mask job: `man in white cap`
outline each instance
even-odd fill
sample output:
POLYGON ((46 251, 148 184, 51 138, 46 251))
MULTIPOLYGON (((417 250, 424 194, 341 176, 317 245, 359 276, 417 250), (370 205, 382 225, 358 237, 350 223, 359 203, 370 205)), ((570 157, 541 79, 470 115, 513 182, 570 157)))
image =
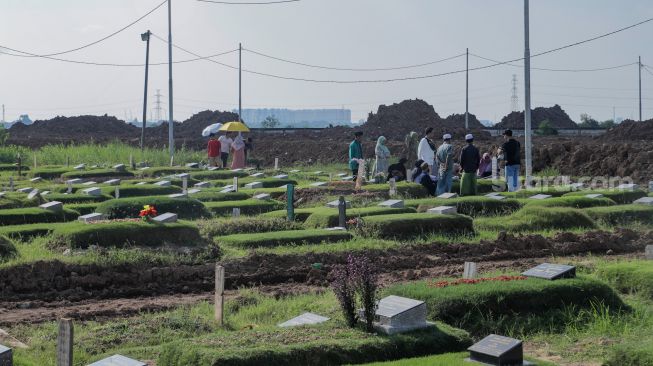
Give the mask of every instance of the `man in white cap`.
POLYGON ((467 134, 465 138, 467 145, 462 149, 460 157, 460 165, 463 173, 462 174, 460 186, 460 195, 462 196, 477 195, 476 174, 480 164, 480 151, 473 145, 474 139, 473 134, 467 134))
POLYGON ((451 192, 453 173, 453 156, 454 150, 451 144, 452 135, 447 133, 443 135, 443 143, 437 150, 435 157, 439 173, 439 178, 436 193, 436 197, 446 192, 451 192))

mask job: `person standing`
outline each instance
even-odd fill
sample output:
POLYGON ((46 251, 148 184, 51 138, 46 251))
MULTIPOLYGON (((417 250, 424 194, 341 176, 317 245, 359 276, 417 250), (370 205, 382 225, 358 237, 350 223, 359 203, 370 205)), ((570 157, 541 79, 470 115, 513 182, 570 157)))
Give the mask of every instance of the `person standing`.
POLYGON ((434 167, 435 155, 436 146, 431 139, 434 130, 431 126, 425 129, 424 136, 420 141, 418 147, 417 154, 417 158, 425 162, 429 165, 431 172, 435 173, 434 167))
POLYGON ((519 183, 520 161, 521 157, 520 152, 521 148, 519 142, 513 138, 513 134, 512 130, 508 129, 504 131, 503 136, 505 142, 499 150, 499 153, 504 155, 505 163, 505 169, 506 183, 509 191, 512 192, 519 190, 519 183))
POLYGON ((363 152, 361 140, 364 132, 358 131, 354 133, 354 140, 350 143, 349 148, 349 167, 352 172, 353 180, 356 181, 358 176, 358 172, 359 166, 358 159, 363 159, 363 152))
POLYGON ((221 144, 221 151, 220 158, 221 156, 222 166, 223 168, 227 168, 227 163, 233 140, 230 138, 228 133, 224 133, 226 134, 221 136, 217 139, 221 144))
POLYGON ((489 153, 485 152, 480 160, 477 177, 484 178, 492 176, 492 158, 491 158, 489 153))
POLYGON ((446 192, 451 192, 453 173, 453 156, 454 150, 451 142, 452 136, 449 134, 443 134, 443 143, 437 150, 435 157, 438 168, 439 176, 437 186, 436 197, 446 192))
POLYGON ((462 149, 460 157, 460 165, 462 172, 460 187, 460 195, 462 196, 477 195, 476 174, 480 164, 480 151, 473 145, 474 139, 473 134, 467 134, 465 138, 467 145, 462 149))
POLYGON ((374 168, 373 170, 375 178, 379 174, 385 174, 387 169, 389 165, 388 160, 390 157, 390 151, 386 145, 385 146, 386 139, 384 136, 380 136, 377 140, 377 143, 375 149, 375 154, 376 158, 374 168))
POLYGON ((211 167, 217 167, 220 155, 221 148, 220 146, 220 142, 215 138, 215 134, 212 133, 208 136, 210 137, 208 143, 207 147, 208 165, 211 167))
POLYGON ((232 160, 231 169, 241 169, 245 167, 245 142, 240 132, 234 140, 231 146, 232 148, 232 160))

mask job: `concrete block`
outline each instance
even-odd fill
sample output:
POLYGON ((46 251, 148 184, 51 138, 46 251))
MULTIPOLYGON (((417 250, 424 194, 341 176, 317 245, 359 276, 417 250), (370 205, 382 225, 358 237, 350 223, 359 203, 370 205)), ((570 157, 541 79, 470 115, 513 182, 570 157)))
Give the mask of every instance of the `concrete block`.
POLYGON ((85 164, 80 164, 76 166, 73 168, 76 170, 84 170, 86 166, 85 164))
POLYGON ((600 198, 605 196, 602 194, 594 193, 596 194, 586 194, 585 197, 590 198, 600 198))
POLYGON ((28 194, 27 199, 30 200, 31 200, 35 198, 39 195, 40 192, 39 189, 34 189, 28 194))
POLYGON ((36 177, 29 180, 29 181, 34 183, 42 181, 42 178, 40 177, 36 177))
POLYGON ((199 164, 197 163, 189 163, 185 165, 186 167, 191 168, 198 168, 199 166, 199 164))
POLYGON ((185 179, 183 178, 190 179, 190 174, 188 173, 179 173, 181 174, 177 174, 174 176, 180 179, 185 179))
POLYGON ((314 182, 316 183, 312 183, 308 186, 317 187, 327 186, 329 184, 325 182, 314 182))
POLYGON ((106 358, 88 365, 86 366, 147 366, 147 364, 140 361, 136 360, 120 355, 113 355, 113 356, 106 358))
POLYGON ((62 202, 56 201, 52 201, 39 205, 40 208, 51 211, 55 212, 59 212, 63 210, 63 206, 62 202))
POLYGON ((279 327, 291 327, 309 325, 319 324, 330 320, 330 318, 319 315, 312 313, 307 312, 300 315, 285 322, 278 324, 279 327))
POLYGON ((537 194, 533 196, 528 197, 530 198, 528 199, 542 200, 547 199, 552 197, 552 195, 542 194, 537 194))
POLYGON ((78 221, 81 221, 86 223, 90 223, 90 222, 103 220, 105 219, 105 215, 101 213, 89 213, 91 214, 83 215, 78 217, 78 221))
POLYGON ((626 190, 631 191, 639 189, 639 185, 635 184, 622 184, 618 186, 617 185, 616 189, 621 190, 626 190))
POLYGON ((290 173, 299 173, 300 171, 301 170, 293 169, 295 170, 291 170, 290 173))
POLYGON ((117 164, 112 167, 112 168, 117 171, 121 172, 126 171, 126 166, 123 164, 117 164))
POLYGON ((32 187, 27 187, 19 189, 16 191, 24 193, 28 193, 34 190, 34 188, 32 187))
POLYGON ((185 194, 181 193, 174 193, 176 194, 171 194, 167 196, 170 198, 186 198, 187 196, 185 194))
POLYGON ((256 189, 263 188, 263 183, 261 182, 250 182, 252 183, 245 184, 244 188, 249 189, 256 189))
POLYGON ((76 178, 74 179, 70 179, 65 182, 68 184, 73 184, 71 185, 78 184, 82 183, 82 179, 76 178))
POLYGON ((379 206, 391 208, 404 208, 404 201, 402 200, 387 200, 380 203, 379 206))
POLYGON ((352 176, 344 176, 346 177, 342 177, 341 180, 344 181, 353 181, 354 179, 354 177, 352 176))
POLYGON ((189 195, 194 194, 201 192, 201 190, 199 189, 189 189, 187 192, 189 195))
POLYGON ((90 187, 92 188, 88 188, 81 190, 82 194, 93 196, 100 196, 101 194, 101 189, 97 187, 90 187))
POLYGON ((163 181, 159 181, 155 183, 153 184, 155 185, 164 187, 167 186, 171 186, 171 182, 166 180, 161 180, 163 181))
POLYGON ((120 179, 111 179, 104 182, 104 183, 108 185, 115 186, 120 185, 121 181, 120 179))
MULTIPOLYGON (((332 208, 339 208, 339 200, 335 200, 327 203, 326 206, 332 208)), ((346 207, 347 209, 351 208, 351 202, 349 201, 345 201, 346 207)))
POLYGON ((248 176, 255 178, 262 177, 264 177, 264 173, 258 172, 260 173, 255 173, 248 176))
POLYGON ((204 182, 201 182, 194 184, 194 187, 201 188, 207 188, 211 187, 211 183, 207 181, 202 181, 204 182))
POLYGON ((459 197, 457 193, 444 193, 438 196, 437 197, 437 198, 444 199, 451 199, 459 197))
POLYGON ((82 185, 88 186, 92 185, 96 185, 98 183, 94 181, 90 181, 82 183, 82 185))
POLYGON ((643 197, 638 199, 633 202, 635 204, 640 204, 653 206, 653 197, 643 197))
POLYGON ((288 175, 286 174, 280 174, 275 176, 272 178, 281 179, 287 179, 288 177, 288 175))
POLYGON ((146 182, 139 182, 134 185, 145 185, 149 183, 146 182))
POLYGON ((178 218, 178 215, 174 213, 167 212, 167 213, 162 214, 155 217, 152 220, 156 222, 163 223, 172 223, 177 222, 178 218))
POLYGON ((433 208, 432 208, 427 211, 428 213, 435 214, 441 214, 446 215, 457 214, 457 208, 454 206, 441 206, 433 208))
POLYGON ((254 196, 253 198, 259 200, 270 200, 271 198, 270 194, 265 193, 261 193, 254 196))

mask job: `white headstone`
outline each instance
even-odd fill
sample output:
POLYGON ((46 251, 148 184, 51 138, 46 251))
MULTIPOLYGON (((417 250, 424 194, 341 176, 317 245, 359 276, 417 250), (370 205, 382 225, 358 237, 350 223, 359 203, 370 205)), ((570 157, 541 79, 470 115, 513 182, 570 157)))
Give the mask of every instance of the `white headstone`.
POLYGON ((258 172, 260 173, 255 173, 248 176, 255 178, 262 177, 264 176, 264 173, 258 172))
POLYGON ((154 183, 154 185, 160 186, 164 187, 162 186, 171 186, 171 182, 166 180, 164 180, 154 183))
POLYGON ((163 214, 158 215, 151 220, 161 223, 172 223, 177 222, 178 216, 177 214, 168 212, 163 214))
POLYGON ((148 366, 144 363, 121 355, 116 355, 109 357, 93 363, 86 366, 148 366))
POLYGON ((616 189, 621 190, 627 190, 632 191, 638 189, 639 189, 639 185, 635 184, 620 184, 620 185, 616 187, 616 189))
POLYGON ((134 185, 145 185, 149 183, 146 182, 139 182, 134 185))
POLYGON ((91 214, 83 215, 78 217, 78 221, 81 221, 87 223, 94 221, 104 220, 105 218, 104 214, 100 213, 89 213, 91 214))
POLYGON ((97 187, 93 187, 85 189, 81 190, 82 194, 93 196, 100 196, 101 194, 101 189, 97 187))
POLYGON ((393 178, 389 179, 389 196, 392 197, 396 196, 397 195, 397 191, 396 180, 393 176, 393 178))
POLYGON ((404 208, 404 201, 402 200, 387 200, 385 201, 380 203, 379 206, 391 208, 404 208))
POLYGON ((504 200, 508 197, 505 196, 499 195, 486 195, 486 197, 491 199, 498 200, 504 200))
POLYGON ((81 170, 85 169, 86 165, 84 164, 80 164, 76 166, 73 168, 76 170, 81 170))
MULTIPOLYGON (((328 202, 326 205, 327 207, 334 208, 339 208, 339 200, 333 200, 335 201, 328 202)), ((345 201, 346 207, 347 209, 351 208, 351 202, 349 201, 345 201)))
POLYGON ((24 188, 18 189, 18 192, 27 193, 31 192, 33 189, 33 187, 26 187, 24 188))
POLYGON ((240 208, 233 208, 232 215, 232 217, 239 217, 240 215, 240 208))
POLYGON ((604 196, 605 195, 601 194, 596 193, 594 194, 588 194, 584 196, 587 198, 600 198, 604 196))
POLYGON ((120 187, 118 186, 115 187, 114 196, 116 198, 120 198, 120 187))
POLYGON ((464 264, 464 268, 463 279, 472 279, 476 277, 477 275, 477 266, 475 262, 465 262, 464 264))
POLYGON ((227 188, 225 188, 219 191, 219 193, 227 193, 234 192, 234 189, 230 186, 227 188))
POLYGON ((312 183, 308 186, 317 187, 326 186, 329 184, 325 182, 315 182, 313 183, 312 183))
POLYGON ((260 193, 262 194, 258 194, 252 197, 255 199, 260 200, 270 200, 271 198, 270 194, 264 193, 260 193))
POLYGON ((29 181, 34 183, 42 181, 42 178, 40 177, 36 177, 29 180, 29 181))
POLYGON ((187 190, 187 194, 195 194, 201 192, 201 190, 199 189, 189 189, 191 190, 187 190))
POLYGON ((290 327, 308 325, 312 325, 322 323, 331 319, 329 318, 312 313, 307 312, 300 315, 285 322, 278 324, 279 327, 290 327))
POLYGON ((90 185, 94 185, 98 183, 94 181, 90 181, 82 183, 82 185, 88 186, 90 185))
POLYGON ((38 196, 40 192, 38 189, 34 189, 28 194, 27 199, 31 200, 38 196))
POLYGON ((197 163, 187 163, 185 166, 189 168, 198 168, 199 166, 199 164, 197 163))
POLYGON ((55 212, 59 212, 63 210, 63 206, 62 202, 56 201, 52 201, 39 205, 40 208, 51 211, 55 212))
POLYGON ((353 176, 347 176, 340 179, 343 181, 353 181, 354 177, 353 179, 353 176))
POLYGON ((536 195, 529 197, 529 199, 542 200, 547 199, 552 197, 551 195, 543 194, 536 194, 536 195))
POLYGON ((633 202, 635 204, 639 204, 653 206, 653 197, 643 197, 638 199, 633 202))
POLYGON ((82 179, 78 178, 73 178, 75 179, 70 179, 65 182, 68 184, 80 184, 82 181, 82 179))
POLYGON ((458 194, 456 193, 444 193, 436 197, 442 199, 448 199, 457 198, 458 196, 458 194))
POLYGON ((291 173, 299 173, 300 171, 301 170, 294 169, 289 172, 291 173))
POLYGON ((649 192, 653 192, 653 181, 649 181, 648 186, 648 190, 649 192))
POLYGON ((288 177, 288 175, 286 174, 280 174, 275 176, 272 178, 281 179, 287 179, 288 177))
MULTIPOLYGON (((432 326, 426 320, 427 310, 425 302, 403 297, 392 295, 379 300, 375 316, 376 320, 373 326, 378 330, 387 334, 395 334, 432 326)), ((362 309, 359 313, 359 318, 362 314, 362 309)))
POLYGON ((337 176, 341 178, 344 177, 348 176, 347 175, 346 173, 338 173, 337 176))
POLYGON ((201 188, 209 188, 211 185, 211 183, 207 181, 204 181, 194 184, 194 187, 201 188))
POLYGON ((190 178, 190 174, 188 173, 179 173, 181 174, 176 174, 175 177, 176 177, 183 180, 184 178, 188 179, 190 178))
POLYGON ((429 213, 434 214, 440 214, 447 215, 456 214, 458 209, 454 206, 437 206, 439 207, 432 208, 426 211, 429 213))
POLYGON ((124 171, 126 170, 126 166, 123 164, 117 164, 113 166, 113 170, 114 169, 118 171, 124 171))
POLYGON ((144 167, 138 169, 138 170, 143 171, 150 169, 151 168, 146 166, 144 167))
POLYGON ((103 183, 114 186, 120 185, 121 181, 120 179, 111 179, 106 181, 103 183))
POLYGON ((239 186, 239 179, 236 175, 236 177, 233 177, 233 188, 235 192, 238 192, 239 186))
POLYGON ((248 183, 243 186, 247 189, 254 189, 263 188, 263 183, 261 182, 250 182, 252 183, 248 183))

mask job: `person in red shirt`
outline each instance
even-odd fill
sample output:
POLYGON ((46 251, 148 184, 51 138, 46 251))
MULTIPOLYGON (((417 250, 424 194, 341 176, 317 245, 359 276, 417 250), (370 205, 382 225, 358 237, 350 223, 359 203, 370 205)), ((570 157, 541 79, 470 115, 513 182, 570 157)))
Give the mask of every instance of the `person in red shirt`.
POLYGON ((208 142, 207 150, 208 154, 208 164, 213 167, 217 167, 220 160, 221 143, 216 139, 214 134, 209 134, 210 138, 208 142))

